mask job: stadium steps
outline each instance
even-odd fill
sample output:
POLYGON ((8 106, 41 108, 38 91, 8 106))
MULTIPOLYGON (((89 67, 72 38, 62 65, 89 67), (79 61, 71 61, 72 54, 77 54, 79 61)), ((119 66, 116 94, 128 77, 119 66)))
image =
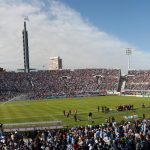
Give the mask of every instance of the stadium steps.
POLYGON ((122 82, 121 91, 124 91, 125 87, 126 81, 124 81, 122 82))
POLYGON ((124 91, 126 80, 124 76, 121 76, 119 83, 118 90, 120 92, 124 91))

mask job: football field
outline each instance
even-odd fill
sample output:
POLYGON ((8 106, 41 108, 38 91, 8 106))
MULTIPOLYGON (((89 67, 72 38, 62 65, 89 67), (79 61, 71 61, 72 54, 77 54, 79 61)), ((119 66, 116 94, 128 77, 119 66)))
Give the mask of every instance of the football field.
POLYGON ((76 98, 54 99, 38 100, 20 101, 16 101, 10 102, 0 103, 0 122, 4 124, 5 123, 17 123, 32 122, 53 121, 59 120, 63 121, 63 125, 65 126, 84 125, 88 125, 92 123, 95 124, 103 123, 107 117, 115 117, 115 120, 118 121, 122 120, 124 116, 137 115, 141 118, 143 113, 145 114, 146 118, 150 118, 150 108, 147 106, 150 106, 150 98, 125 97, 119 96, 100 96, 98 97, 84 97, 76 98), (119 105, 124 105, 126 104, 133 104, 134 108, 134 110, 118 112, 115 108, 119 105), (101 107, 104 106, 109 107, 111 111, 107 113, 105 113, 101 112, 101 107), (66 113, 67 114, 71 109, 71 114, 69 118, 65 117, 63 113, 64 109, 66 113), (92 112, 93 115, 91 120, 88 120, 88 112, 92 112), (74 116, 75 110, 77 110, 77 117, 78 121, 76 122, 75 123, 74 116), (143 102, 147 108, 142 108, 141 106, 143 102), (98 112, 97 106, 98 107, 99 106, 100 107, 100 111, 98 112))

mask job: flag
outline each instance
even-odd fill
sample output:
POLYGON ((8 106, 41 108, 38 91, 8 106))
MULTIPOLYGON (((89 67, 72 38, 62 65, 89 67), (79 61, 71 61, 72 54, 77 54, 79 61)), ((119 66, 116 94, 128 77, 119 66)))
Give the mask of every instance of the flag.
POLYGON ((28 16, 25 16, 24 19, 24 21, 29 21, 29 20, 28 16))

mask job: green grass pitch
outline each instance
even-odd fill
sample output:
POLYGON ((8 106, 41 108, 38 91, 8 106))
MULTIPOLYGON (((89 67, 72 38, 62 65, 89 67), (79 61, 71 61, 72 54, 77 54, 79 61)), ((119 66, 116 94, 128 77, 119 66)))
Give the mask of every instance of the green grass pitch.
POLYGON ((150 108, 141 108, 141 104, 143 103, 147 106, 150 106, 150 98, 125 97, 119 96, 100 96, 98 97, 93 97, 71 98, 59 99, 39 100, 21 101, 17 101, 5 103, 0 103, 0 122, 3 123, 15 123, 32 122, 51 121, 55 120, 59 120, 63 121, 63 126, 85 125, 91 124, 91 119, 89 122, 88 119, 88 113, 92 111, 93 115, 92 121, 94 121, 94 124, 99 124, 105 121, 105 118, 114 116, 117 121, 123 120, 123 116, 136 115, 140 116, 141 117, 143 113, 146 115, 146 118, 150 118, 150 108), (116 112, 116 106, 123 104, 133 104, 135 109, 132 111, 116 112), (76 108, 77 112, 77 117, 80 121, 75 122, 73 116, 72 114, 70 118, 68 118, 62 114, 64 109, 67 113, 69 110, 75 110, 76 108), (112 111, 108 113, 102 113, 101 110, 101 106, 103 105, 108 107, 113 110, 112 111), (100 106, 100 111, 99 113, 97 109, 98 105, 100 106))

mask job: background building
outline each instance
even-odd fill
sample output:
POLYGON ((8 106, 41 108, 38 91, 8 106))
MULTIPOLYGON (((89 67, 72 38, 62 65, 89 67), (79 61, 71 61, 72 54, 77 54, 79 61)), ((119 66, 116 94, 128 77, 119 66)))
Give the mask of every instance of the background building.
POLYGON ((50 57, 49 64, 49 70, 57 70, 62 69, 62 59, 58 56, 56 57, 50 57))

